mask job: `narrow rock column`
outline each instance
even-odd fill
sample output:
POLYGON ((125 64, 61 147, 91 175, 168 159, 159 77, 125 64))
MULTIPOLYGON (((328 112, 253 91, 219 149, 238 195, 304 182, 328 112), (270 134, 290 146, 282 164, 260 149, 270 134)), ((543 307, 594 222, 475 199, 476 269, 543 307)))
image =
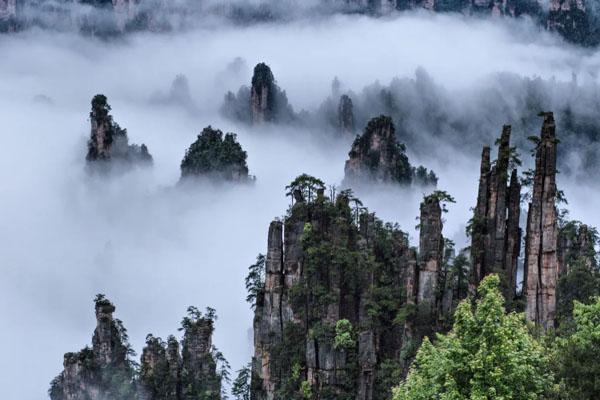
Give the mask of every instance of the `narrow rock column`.
POLYGON ((338 129, 342 135, 353 135, 355 130, 354 123, 353 103, 350 97, 346 95, 342 95, 339 100, 338 113, 338 129))
MULTIPOLYGON (((115 326, 113 315, 115 307, 109 300, 101 300, 96 302, 95 309, 97 323, 92 340, 94 357, 102 365, 107 365, 116 361, 117 354, 116 353, 117 346, 121 344, 119 334, 115 326)), ((124 354, 123 359, 118 361, 124 361, 124 354)))
POLYGON ((517 174, 517 170, 513 169, 510 182, 508 198, 508 216, 506 228, 506 244, 505 265, 504 269, 507 277, 507 286, 505 296, 508 299, 512 299, 516 295, 517 271, 518 262, 520 251, 521 238, 522 232, 519 226, 520 216, 520 203, 521 185, 517 174))
POLYGON ((484 261, 485 259, 485 224, 488 206, 489 190, 490 158, 490 147, 484 147, 482 153, 480 171, 479 188, 476 206, 474 212, 471 251, 472 263, 473 267, 472 272, 472 278, 470 282, 469 288, 470 294, 475 294, 477 285, 486 273, 484 261))
MULTIPOLYGON (((404 284, 406 296, 406 306, 413 307, 417 304, 418 286, 418 276, 419 272, 417 262, 417 255, 415 249, 412 248, 408 250, 407 259, 407 267, 404 284)), ((406 320, 404 324, 403 339, 403 346, 406 346, 409 341, 415 336, 413 319, 409 317, 406 320)))
POLYGON ((524 291, 526 300, 526 315, 527 319, 534 322, 544 330, 554 327, 556 304, 556 287, 558 272, 557 239, 557 211, 555 206, 557 193, 556 182, 556 166, 557 142, 555 134, 555 123, 552 113, 542 113, 544 120, 541 135, 541 139, 536 151, 535 171, 533 183, 532 199, 529 205, 528 220, 526 234, 526 278, 524 291))
POLYGON ((490 202, 490 206, 488 212, 490 228, 489 233, 491 235, 490 242, 491 248, 490 259, 486 261, 492 272, 500 272, 504 269, 506 232, 507 208, 507 195, 508 167, 510 151, 510 144, 511 125, 504 125, 500 139, 496 164, 492 170, 490 202))
POLYGON ((418 303, 429 303, 433 311, 435 308, 437 299, 436 292, 438 280, 438 276, 442 263, 443 256, 444 240, 442 234, 442 209, 438 200, 430 196, 425 198, 420 207, 420 223, 419 270, 417 299, 418 303))
POLYGON ((274 98, 275 98, 274 87, 274 77, 269 66, 263 63, 260 63, 256 65, 252 79, 251 96, 251 106, 252 122, 255 126, 272 120, 275 109, 274 98))
POLYGON ((265 267, 265 288, 263 298, 257 300, 257 307, 254 322, 254 342, 255 352, 253 362, 253 379, 258 379, 258 386, 262 388, 259 394, 264 394, 264 399, 273 399, 278 374, 271 371, 271 348, 281 342, 283 333, 282 299, 284 287, 283 274, 283 223, 276 220, 270 223, 268 238, 268 246, 265 267))

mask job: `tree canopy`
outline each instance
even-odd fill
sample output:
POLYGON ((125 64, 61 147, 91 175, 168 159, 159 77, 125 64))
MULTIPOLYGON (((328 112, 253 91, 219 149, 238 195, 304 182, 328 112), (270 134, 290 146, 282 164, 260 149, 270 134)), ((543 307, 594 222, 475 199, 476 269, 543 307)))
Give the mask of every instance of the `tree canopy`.
POLYGON ((547 371, 547 357, 542 346, 528 331, 523 315, 514 313, 506 314, 500 288, 500 278, 496 275, 489 275, 481 283, 478 289, 479 298, 474 308, 468 299, 461 302, 456 311, 453 329, 446 335, 438 335, 433 343, 426 337, 419 350, 405 382, 394 390, 393 400, 439 400, 530 399, 537 399, 553 387, 552 375, 547 371))

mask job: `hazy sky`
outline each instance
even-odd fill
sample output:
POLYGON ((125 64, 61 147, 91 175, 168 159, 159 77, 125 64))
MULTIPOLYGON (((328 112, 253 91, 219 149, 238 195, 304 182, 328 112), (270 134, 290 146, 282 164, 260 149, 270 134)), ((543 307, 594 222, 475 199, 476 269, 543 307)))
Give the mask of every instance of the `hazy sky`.
MULTIPOLYGON (((267 61, 295 109, 315 110, 329 93, 332 79, 337 75, 347 89, 357 91, 377 80, 386 85, 394 77, 412 76, 419 65, 449 91, 468 88, 494 73, 503 71, 568 81, 575 72, 582 81, 597 82, 598 52, 577 50, 524 22, 474 21, 459 17, 410 14, 395 18, 374 20, 360 17, 337 17, 310 24, 303 20, 292 24, 201 30, 174 35, 137 35, 116 43, 104 43, 71 35, 36 31, 0 37, 0 241, 0 340, 6 349, 0 360, 0 398, 10 400, 38 400, 44 398, 51 379, 61 371, 63 354, 89 345, 95 324, 92 299, 96 293, 105 293, 117 306, 116 316, 123 321, 139 354, 147 332, 164 337, 176 331, 188 305, 216 307, 219 317, 214 341, 235 369, 248 362, 251 354, 251 313, 245 301, 244 275, 259 252, 265 252, 268 223, 284 213, 288 204, 283 187, 301 172, 316 175, 332 185, 340 183, 350 142, 323 141, 300 129, 275 127, 252 130, 224 120, 217 113, 225 92, 249 83, 252 67, 259 61, 267 61), (249 171, 258 177, 254 187, 200 187, 190 192, 175 187, 183 154, 203 127, 208 125, 236 133, 248 155, 249 171), (83 172, 89 125, 90 100, 95 93, 107 94, 116 121, 128 131, 131 143, 146 143, 156 162, 151 170, 137 170, 109 180, 92 179, 83 172), (177 73, 188 77, 194 107, 169 106, 155 100, 164 97, 177 73)), ((440 177, 439 188, 449 191, 458 201, 446 216, 445 234, 465 246, 464 227, 476 198, 479 151, 471 155, 453 155, 437 158, 410 159, 434 169, 440 177)), ((398 222, 414 239, 418 204, 423 193, 379 189, 360 194, 365 204, 386 221, 398 222)), ((578 188, 565 177, 560 177, 575 217, 600 226, 600 217, 588 200, 598 195, 598 187, 578 188)), ((489 128, 499 133, 501 126, 489 128)))

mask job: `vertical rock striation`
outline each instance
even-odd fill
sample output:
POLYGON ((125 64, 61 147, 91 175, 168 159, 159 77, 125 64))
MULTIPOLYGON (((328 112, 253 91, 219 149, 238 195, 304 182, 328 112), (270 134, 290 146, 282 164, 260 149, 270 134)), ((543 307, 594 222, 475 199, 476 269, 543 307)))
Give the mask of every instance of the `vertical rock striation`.
POLYGON ((427 196, 421 204, 420 209, 420 236, 419 245, 418 278, 417 302, 421 304, 426 303, 432 310, 436 309, 438 298, 437 294, 438 284, 438 276, 440 273, 444 249, 444 239, 442 235, 442 211, 439 200, 432 196, 427 196))
POLYGON ((415 253, 410 251, 406 235, 395 228, 387 227, 372 214, 350 207, 353 198, 346 191, 332 199, 326 198, 322 189, 308 189, 290 185, 290 195, 294 194, 295 202, 284 222, 274 220, 269 227, 268 251, 266 256, 264 290, 255 301, 254 334, 255 349, 252 378, 252 399, 273 399, 292 398, 301 390, 310 390, 316 398, 347 398, 368 399, 379 398, 390 389, 383 383, 390 370, 382 370, 382 365, 401 367, 400 353, 404 336, 412 333, 392 322, 405 300, 403 285, 412 283, 416 291, 415 253), (351 332, 341 342, 339 328, 350 325, 351 332), (388 300, 384 309, 376 305, 383 292, 388 300), (408 276, 409 263, 413 269, 412 281, 408 276))
POLYGON ((508 185, 508 173, 513 150, 510 145, 511 126, 505 125, 498 143, 498 153, 496 161, 492 165, 490 161, 490 147, 483 147, 477 202, 471 224, 471 234, 472 238, 471 255, 473 268, 470 286, 470 290, 473 294, 477 286, 484 276, 491 273, 498 273, 502 278, 505 295, 509 302, 514 296, 516 284, 516 274, 520 245, 520 239, 521 235, 519 226, 520 208, 520 196, 521 186, 519 182, 516 169, 511 172, 510 185, 508 185))
POLYGON ((555 123, 552 113, 542 113, 544 120, 541 132, 541 137, 536 149, 535 170, 533 181, 532 196, 527 217, 526 240, 525 277, 524 293, 526 301, 526 318, 544 329, 554 328, 556 304, 556 287, 559 267, 558 262, 557 245, 558 233, 556 201, 557 197, 556 178, 556 168, 557 142, 555 134, 555 123))

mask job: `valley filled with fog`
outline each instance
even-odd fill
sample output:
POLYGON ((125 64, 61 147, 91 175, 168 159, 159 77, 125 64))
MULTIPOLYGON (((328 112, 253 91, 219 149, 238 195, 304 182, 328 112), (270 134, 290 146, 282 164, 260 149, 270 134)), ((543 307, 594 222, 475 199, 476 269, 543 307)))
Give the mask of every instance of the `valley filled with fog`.
MULTIPOLYGON (((31 400, 45 398, 50 380, 61 371, 63 353, 84 348, 94 327, 93 297, 102 292, 117 305, 116 316, 124 322, 135 350, 140 352, 147 333, 164 336, 175 334, 188 305, 217 309, 215 343, 236 370, 248 362, 252 352, 252 312, 245 300, 244 276, 258 253, 265 253, 269 221, 284 215, 291 200, 285 196, 285 185, 302 172, 321 178, 329 185, 340 185, 352 140, 336 137, 318 123, 251 127, 225 118, 220 111, 226 92, 250 84, 254 64, 267 62, 295 110, 315 114, 331 94, 333 78, 338 77, 342 91, 355 94, 357 112, 369 119, 384 111, 370 100, 369 91, 390 87, 408 111, 398 135, 412 163, 432 168, 439 177, 438 187, 457 198, 445 215, 444 234, 462 248, 469 244, 464 232, 476 200, 481 146, 493 144, 504 123, 513 123, 513 134, 526 168, 532 165, 526 137, 538 134, 542 121, 535 116, 539 111, 555 111, 560 141, 558 186, 565 192, 571 217, 599 227, 600 216, 594 204, 600 190, 597 179, 597 117, 600 111, 599 52, 570 45, 526 20, 505 21, 416 13, 377 19, 361 16, 334 16, 310 22, 306 20, 238 27, 228 24, 170 34, 139 33, 108 41, 67 33, 32 30, 0 36, 0 259, 0 312, 3 316, 0 337, 6 348, 0 363, 2 399, 31 400), (98 93, 106 94, 115 120, 126 129, 131 142, 147 145, 154 158, 153 168, 132 170, 112 177, 90 176, 84 168, 91 98, 98 93), (209 126, 237 134, 257 182, 248 185, 208 184, 178 186, 181 158, 203 128, 209 126), (515 110, 526 103, 532 86, 545 96, 542 105, 561 109, 532 110, 526 121, 515 110), (585 137, 561 137, 561 117, 568 107, 575 122, 592 132, 585 137), (460 129, 465 119, 477 122, 460 129)), ((415 226, 423 190, 379 186, 355 191, 365 205, 385 221, 398 222, 413 244, 419 238, 415 226)))

